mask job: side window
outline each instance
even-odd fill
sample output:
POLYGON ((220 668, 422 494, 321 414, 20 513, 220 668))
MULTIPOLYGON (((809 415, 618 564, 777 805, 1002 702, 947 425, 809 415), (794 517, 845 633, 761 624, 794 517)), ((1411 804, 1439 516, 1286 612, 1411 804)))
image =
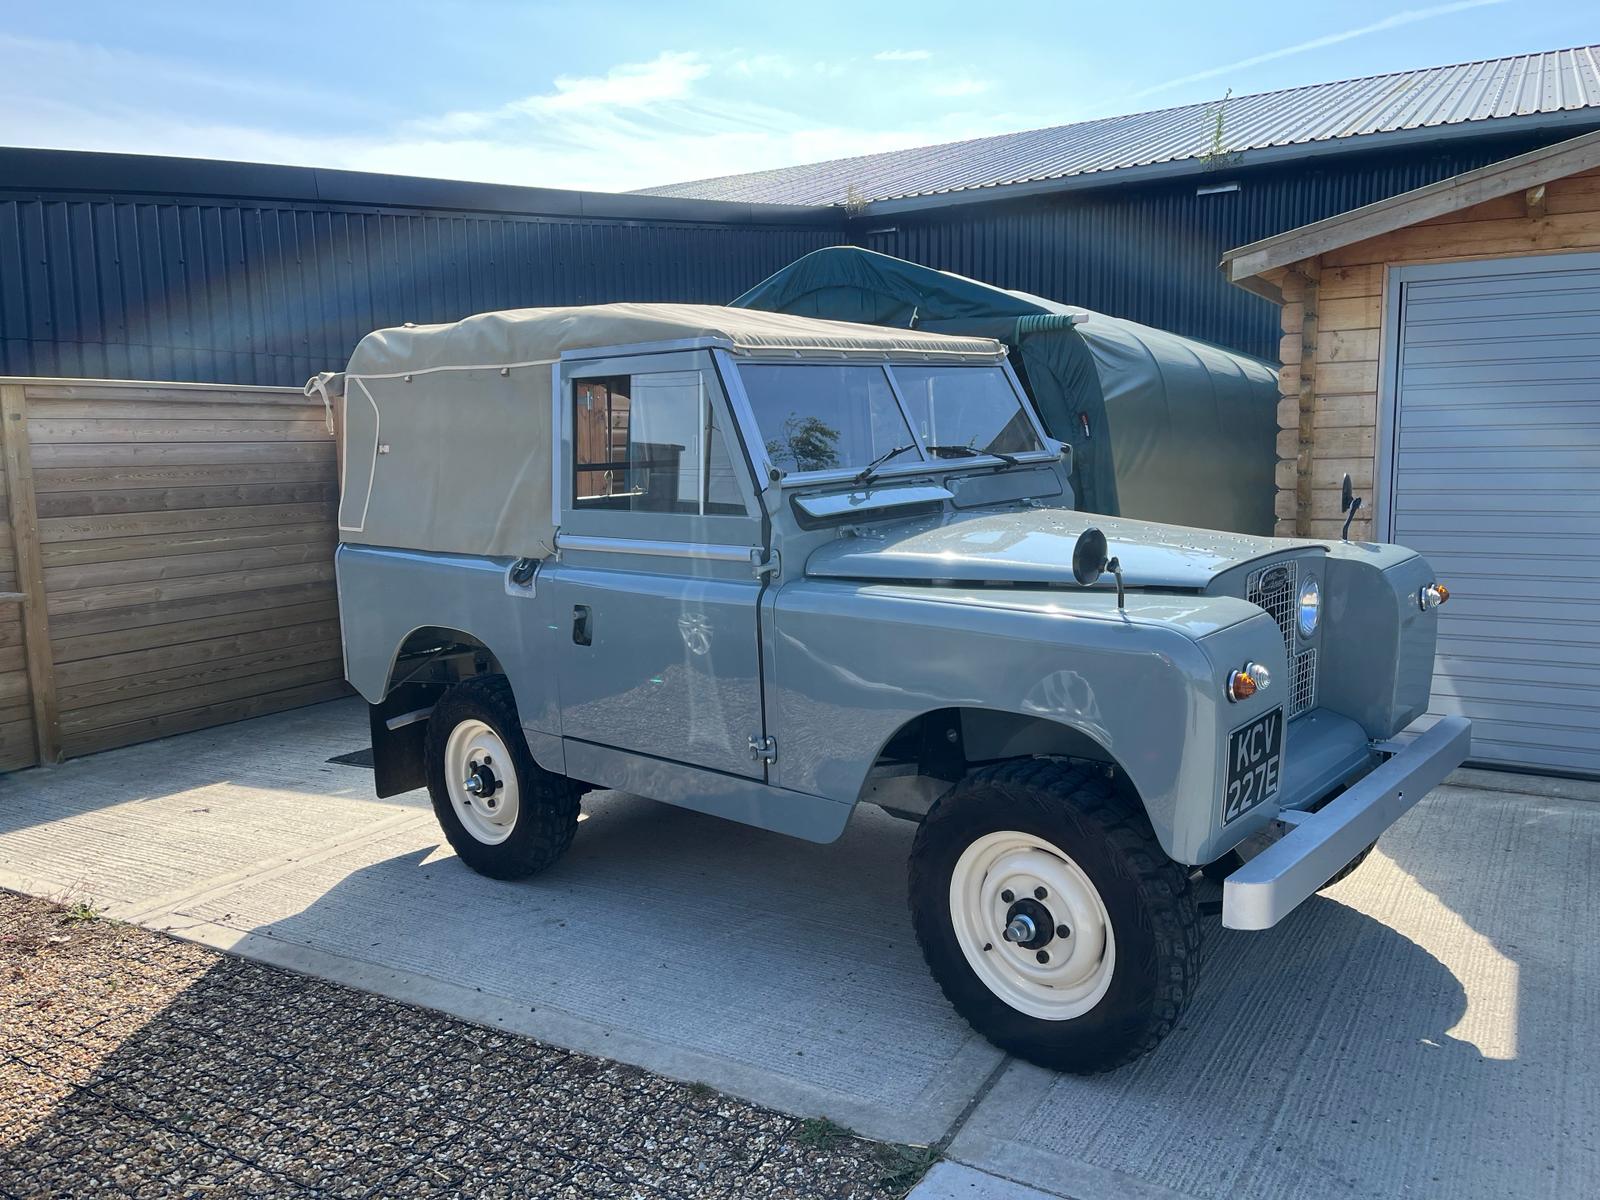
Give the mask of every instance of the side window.
POLYGON ((715 424, 701 374, 694 370, 577 379, 572 383, 574 508, 659 513, 745 515, 725 435, 715 424))

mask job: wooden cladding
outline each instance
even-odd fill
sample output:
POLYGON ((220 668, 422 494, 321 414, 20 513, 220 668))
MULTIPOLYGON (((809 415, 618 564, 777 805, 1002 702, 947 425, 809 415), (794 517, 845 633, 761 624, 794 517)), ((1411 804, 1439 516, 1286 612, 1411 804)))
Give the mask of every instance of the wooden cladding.
POLYGON ((1377 444, 1379 365, 1383 355, 1385 292, 1389 265, 1600 249, 1600 168, 1548 182, 1536 200, 1521 192, 1456 210, 1271 271, 1264 276, 1279 286, 1283 294, 1277 487, 1277 531, 1283 535, 1335 537, 1343 524, 1338 509, 1339 484, 1345 472, 1368 500, 1354 522, 1353 537, 1370 538, 1377 444))
POLYGON ((0 378, 0 772, 323 700, 346 693, 333 576, 337 489, 336 454, 319 405, 292 389, 0 378))

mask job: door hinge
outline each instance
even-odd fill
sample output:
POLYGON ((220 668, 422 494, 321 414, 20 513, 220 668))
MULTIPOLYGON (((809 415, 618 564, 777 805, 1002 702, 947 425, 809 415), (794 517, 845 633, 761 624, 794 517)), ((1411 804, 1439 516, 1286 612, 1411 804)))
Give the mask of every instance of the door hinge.
POLYGON ((781 569, 781 562, 779 552, 775 549, 766 554, 759 548, 752 548, 750 554, 753 573, 758 579, 768 575, 780 573, 781 569))
POLYGON ((748 746, 751 757, 756 760, 771 764, 775 762, 777 757, 776 737, 751 735, 748 740, 748 746))

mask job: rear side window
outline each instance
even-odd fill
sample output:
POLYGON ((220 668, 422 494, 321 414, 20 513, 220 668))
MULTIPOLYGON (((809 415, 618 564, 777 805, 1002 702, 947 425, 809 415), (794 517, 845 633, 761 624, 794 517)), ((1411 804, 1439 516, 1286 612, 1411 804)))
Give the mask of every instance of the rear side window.
POLYGON ((578 379, 572 383, 574 508, 663 513, 744 515, 725 433, 716 427, 700 371, 680 371, 578 379))

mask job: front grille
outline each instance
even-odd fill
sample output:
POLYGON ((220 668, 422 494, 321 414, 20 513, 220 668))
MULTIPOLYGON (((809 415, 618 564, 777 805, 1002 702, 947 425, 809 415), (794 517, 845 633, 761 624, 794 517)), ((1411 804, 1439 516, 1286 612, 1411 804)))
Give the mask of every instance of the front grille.
POLYGON ((1316 648, 1312 648, 1304 651, 1294 657, 1291 672, 1292 676, 1290 693, 1289 718, 1293 717, 1312 707, 1315 695, 1317 656, 1316 648))
POLYGON ((1294 613, 1297 596, 1297 565, 1293 560, 1261 570, 1250 577, 1246 599, 1266 611, 1280 627, 1284 637, 1286 649, 1292 653, 1294 642, 1294 613))
POLYGON ((1313 647, 1296 654, 1296 612, 1298 601, 1298 563, 1292 560, 1264 568, 1250 576, 1247 587, 1246 599, 1269 614, 1281 629, 1290 665, 1290 691, 1288 716, 1292 718, 1311 708, 1315 702, 1317 653, 1313 647))

